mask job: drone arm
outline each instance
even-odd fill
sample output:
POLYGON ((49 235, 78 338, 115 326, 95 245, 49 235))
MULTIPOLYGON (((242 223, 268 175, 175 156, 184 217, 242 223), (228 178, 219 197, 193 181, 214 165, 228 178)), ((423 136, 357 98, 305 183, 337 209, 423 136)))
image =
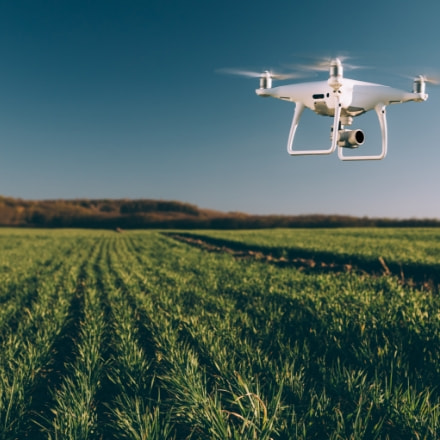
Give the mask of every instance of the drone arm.
POLYGON ((344 156, 343 152, 344 148, 339 146, 338 153, 338 158, 344 161, 365 160, 381 160, 386 156, 387 152, 387 131, 386 110, 386 106, 381 103, 375 106, 375 110, 378 116, 380 126, 381 130, 382 144, 382 150, 379 155, 363 156, 344 156))
POLYGON ((305 107, 303 103, 299 102, 296 103, 295 110, 290 131, 287 146, 287 150, 290 155, 322 155, 329 154, 333 153, 336 149, 338 138, 337 134, 339 129, 339 125, 341 109, 341 106, 339 102, 339 97, 336 95, 335 111, 333 129, 332 143, 330 149, 316 150, 293 150, 293 143, 296 130, 301 116, 305 107))

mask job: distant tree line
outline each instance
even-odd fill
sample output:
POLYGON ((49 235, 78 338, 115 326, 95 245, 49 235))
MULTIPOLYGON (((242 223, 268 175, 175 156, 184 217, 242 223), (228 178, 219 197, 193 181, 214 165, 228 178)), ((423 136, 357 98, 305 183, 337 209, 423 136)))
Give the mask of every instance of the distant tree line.
POLYGON ((295 216, 269 215, 250 215, 242 213, 226 213, 201 209, 192 204, 173 201, 142 199, 100 199, 50 200, 32 201, 0 196, 0 226, 39 227, 59 228, 68 227, 118 229, 167 228, 192 229, 241 229, 287 227, 402 227, 423 226, 440 227, 440 219, 396 219, 360 217, 337 215, 299 215, 295 216))

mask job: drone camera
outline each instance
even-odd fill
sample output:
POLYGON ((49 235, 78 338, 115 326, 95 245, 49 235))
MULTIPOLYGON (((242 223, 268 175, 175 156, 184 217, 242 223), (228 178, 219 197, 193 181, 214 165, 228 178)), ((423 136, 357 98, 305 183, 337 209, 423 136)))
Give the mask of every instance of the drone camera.
POLYGON ((365 140, 365 136, 363 131, 359 129, 354 130, 339 130, 338 142, 338 146, 348 148, 356 148, 363 144, 365 140))

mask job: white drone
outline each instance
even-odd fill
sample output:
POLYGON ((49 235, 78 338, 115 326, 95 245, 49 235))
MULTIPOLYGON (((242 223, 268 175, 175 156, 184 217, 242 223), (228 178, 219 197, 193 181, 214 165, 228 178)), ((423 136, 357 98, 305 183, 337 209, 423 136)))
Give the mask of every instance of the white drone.
POLYGON ((420 75, 414 79, 412 92, 407 92, 383 85, 343 78, 343 66, 340 58, 335 58, 327 62, 315 66, 316 70, 329 69, 329 79, 325 81, 318 81, 284 85, 272 88, 272 79, 281 79, 298 78, 297 74, 283 75, 268 71, 261 73, 227 69, 229 73, 260 78, 260 86, 256 91, 257 95, 263 97, 271 97, 296 103, 286 151, 291 155, 324 155, 333 153, 338 146, 338 158, 345 161, 364 160, 379 160, 385 158, 387 151, 387 135, 386 106, 392 104, 403 103, 411 101, 422 102, 427 100, 428 96, 425 92, 426 82, 437 82, 420 75), (331 146, 327 149, 306 150, 302 149, 293 150, 293 143, 295 135, 302 113, 306 107, 320 115, 333 117, 333 125, 331 129, 331 146), (356 129, 346 129, 345 126, 351 126, 354 118, 373 109, 377 112, 382 138, 382 149, 379 155, 344 155, 344 148, 355 149, 364 143, 365 136, 362 130, 356 129))

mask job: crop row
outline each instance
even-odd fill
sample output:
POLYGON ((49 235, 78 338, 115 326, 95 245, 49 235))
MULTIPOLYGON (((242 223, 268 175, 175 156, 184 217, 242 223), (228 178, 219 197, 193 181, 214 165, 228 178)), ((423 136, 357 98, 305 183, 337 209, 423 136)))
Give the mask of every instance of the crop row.
POLYGON ((52 368, 54 343, 60 337, 67 318, 78 275, 78 259, 84 258, 85 251, 80 247, 80 241, 76 240, 69 249, 72 253, 69 264, 61 263, 66 256, 66 248, 61 241, 56 244, 47 242, 38 246, 33 246, 39 241, 36 237, 29 247, 26 239, 21 249, 15 247, 14 254, 20 249, 24 261, 11 276, 11 270, 4 270, 1 274, 4 291, 4 305, 0 319, 2 320, 0 354, 0 426, 3 438, 14 438, 21 432, 27 432, 29 412, 34 410, 33 405, 39 400, 38 392, 45 392, 40 386, 52 368))
MULTIPOLYGON (((28 257, 14 276, 6 268, 0 274, 18 294, 4 288, 5 304, 18 302, 26 307, 5 315, 1 329, 0 419, 3 438, 100 439, 253 439, 434 438, 440 434, 440 396, 436 387, 439 377, 440 325, 439 298, 425 291, 403 286, 394 277, 373 277, 351 273, 306 274, 293 268, 282 268, 247 259, 238 261, 232 255, 206 252, 153 231, 118 234, 98 231, 31 231, 14 252, 28 257), (41 260, 39 241, 45 244, 41 260)), ((9 238, 17 243, 23 232, 1 233, 0 246, 7 248, 9 238)))

